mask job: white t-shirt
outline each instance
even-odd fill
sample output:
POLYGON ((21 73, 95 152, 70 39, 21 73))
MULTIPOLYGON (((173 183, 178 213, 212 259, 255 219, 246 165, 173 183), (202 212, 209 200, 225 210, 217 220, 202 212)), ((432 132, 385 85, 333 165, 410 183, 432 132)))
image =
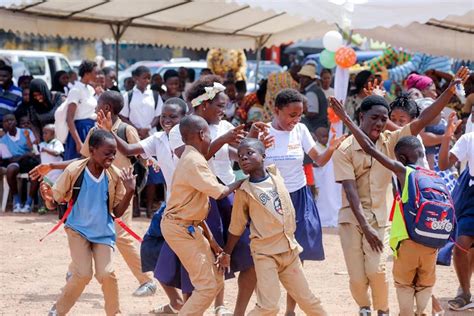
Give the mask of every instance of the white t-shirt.
POLYGON ((306 178, 303 167, 304 153, 308 153, 316 145, 307 127, 303 123, 298 123, 291 132, 276 130, 270 124, 269 133, 275 140, 274 145, 266 150, 265 166, 275 164, 279 170, 284 180, 286 187, 290 193, 297 191, 306 185, 306 178))
POLYGON ((168 136, 165 132, 156 132, 154 134, 139 142, 145 153, 141 155, 144 159, 155 157, 162 172, 167 186, 167 193, 166 198, 168 199, 170 195, 172 180, 178 158, 172 151, 170 147, 168 136))
POLYGON ((467 161, 470 169, 469 171, 471 176, 474 176, 474 132, 470 132, 461 136, 455 144, 451 150, 450 153, 454 155, 460 162, 467 161))
MULTIPOLYGON (((47 148, 54 151, 58 154, 64 153, 64 146, 58 139, 54 139, 49 142, 50 143, 42 142, 39 145, 39 149, 40 153, 41 163, 47 163, 60 162, 64 159, 60 156, 55 156, 41 150, 44 148, 47 148)), ((55 182, 60 175, 62 174, 63 170, 52 170, 46 175, 51 181, 55 182)))
POLYGON ((333 88, 331 87, 330 87, 326 90, 322 89, 327 99, 328 98, 331 96, 333 97, 335 96, 335 92, 333 88))
MULTIPOLYGON (((208 162, 210 168, 213 172, 224 184, 228 185, 235 181, 235 176, 233 172, 232 165, 229 154, 229 148, 228 144, 223 145, 208 162)), ((213 124, 209 125, 211 137, 211 140, 213 140, 220 136, 224 134, 235 127, 227 121, 221 120, 217 126, 213 124)), ((174 126, 170 132, 169 137, 170 146, 173 151, 180 147, 184 145, 179 129, 179 124, 174 126)))
POLYGON ((95 112, 97 104, 97 101, 94 95, 95 91, 93 87, 89 85, 85 85, 83 82, 77 81, 74 86, 69 92, 66 100, 67 104, 76 103, 77 107, 74 118, 74 120, 89 119, 96 120, 96 114, 95 112))
POLYGON ((123 94, 124 102, 124 106, 120 114, 127 118, 138 128, 151 128, 151 124, 154 118, 161 115, 163 104, 162 98, 158 95, 158 99, 157 104, 155 110, 155 101, 153 96, 153 92, 151 89, 147 89, 142 93, 138 88, 134 87, 132 91, 132 96, 130 104, 128 104, 129 100, 128 92, 123 94))

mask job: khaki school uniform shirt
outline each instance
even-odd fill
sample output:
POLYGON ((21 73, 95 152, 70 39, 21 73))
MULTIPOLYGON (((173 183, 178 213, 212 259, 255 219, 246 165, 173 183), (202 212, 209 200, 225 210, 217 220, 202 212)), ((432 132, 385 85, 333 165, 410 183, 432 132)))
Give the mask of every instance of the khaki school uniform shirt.
POLYGON ((284 184, 285 183, 274 164, 266 168, 274 185, 274 191, 265 193, 261 190, 254 190, 258 183, 252 183, 247 179, 236 192, 234 199, 231 221, 229 228, 229 233, 238 236, 242 235, 250 219, 250 230, 251 248, 253 253, 272 255, 282 253, 296 249, 300 252, 303 250, 297 242, 294 235, 296 228, 295 211, 289 194, 284 184), (270 202, 272 207, 268 205, 270 202))
MULTIPOLYGON (((377 223, 379 227, 384 227, 388 226, 388 218, 390 209, 393 201, 392 180, 392 172, 369 155, 365 153, 352 134, 345 140, 335 152, 333 156, 335 179, 338 183, 347 180, 355 180, 361 204, 361 209, 369 223, 377 223)), ((376 143, 376 148, 384 154, 395 160, 394 149, 396 144, 401 137, 407 136, 411 135, 410 123, 401 129, 394 132, 386 131, 380 134, 379 138, 376 143)), ((359 224, 351 209, 347 198, 345 192, 342 192, 342 207, 339 213, 339 223, 351 223, 359 226, 359 224)))
POLYGON ((207 218, 209 211, 209 197, 216 199, 225 191, 226 187, 218 182, 217 178, 210 169, 205 158, 198 150, 191 146, 186 145, 185 149, 177 165, 173 176, 171 192, 164 215, 165 217, 177 220, 196 221, 201 221, 207 218))
MULTIPOLYGON (((60 203, 69 201, 72 197, 73 187, 77 179, 81 173, 86 168, 89 158, 77 160, 68 165, 64 171, 56 181, 53 187, 53 197, 56 202, 60 203)), ((113 208, 118 205, 125 195, 125 189, 119 175, 120 175, 120 170, 112 165, 111 167, 104 170, 108 180, 109 206, 109 211, 112 212, 113 208)))
MULTIPOLYGON (((131 166, 130 159, 118 150, 113 164, 113 165, 120 169, 127 168, 131 166)), ((137 143, 141 140, 136 130, 133 126, 127 124, 125 132, 126 136, 126 142, 130 144, 137 143)), ((92 133, 97 128, 92 128, 89 132, 82 146, 80 154, 84 157, 90 157, 89 144, 89 139, 92 133)), ((118 127, 122 121, 118 118, 112 127, 112 132, 117 135, 118 127)))

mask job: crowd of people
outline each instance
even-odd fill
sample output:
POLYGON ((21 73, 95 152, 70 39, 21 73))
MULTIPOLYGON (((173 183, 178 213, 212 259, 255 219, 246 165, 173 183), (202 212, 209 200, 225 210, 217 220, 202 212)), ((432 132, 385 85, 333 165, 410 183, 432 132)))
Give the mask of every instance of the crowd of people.
POLYGON ((287 291, 286 315, 295 315, 296 304, 308 315, 326 315, 323 303, 312 292, 304 274, 303 262, 307 260, 325 260, 322 226, 337 226, 349 277, 349 288, 361 315, 389 315, 389 286, 386 266, 390 248, 394 251, 394 279, 401 315, 425 315, 432 294, 439 248, 414 238, 403 214, 410 207, 421 215, 423 207, 419 205, 418 184, 435 183, 426 187, 428 201, 445 199, 442 221, 450 221, 451 202, 456 212, 456 229, 448 229, 452 240, 439 253, 452 255, 460 287, 449 305, 454 311, 474 307, 470 290, 471 276, 474 269, 474 89, 474 76, 463 66, 454 75, 430 69, 423 73, 411 72, 398 84, 402 89, 384 89, 383 74, 364 70, 351 77, 349 94, 344 103, 334 97, 332 70, 317 68, 317 64, 292 65, 288 71, 271 74, 259 83, 257 90, 249 93, 244 80, 237 80, 231 72, 223 78, 205 68, 199 78, 185 68, 166 71, 163 78, 144 66, 137 67, 121 92, 117 86, 115 72, 108 68, 100 69, 94 61, 83 60, 77 73, 60 71, 55 74, 51 90, 43 80, 24 76, 14 85, 12 67, 0 66, 0 119, 3 124, 0 141, 1 168, 11 193, 13 213, 29 213, 36 209, 41 214, 57 210, 65 224, 71 255, 66 284, 49 315, 64 315, 69 312, 93 276, 102 284, 107 316, 120 313, 117 279, 111 262, 116 245, 139 284, 134 296, 152 296, 158 289, 151 272, 170 300, 151 312, 158 314, 202 315, 214 301, 216 315, 244 315, 254 290, 258 300, 250 315, 276 315, 279 309, 280 281, 287 291), (133 236, 132 217, 139 216, 143 205, 152 221, 138 249, 133 236), (232 311, 224 303, 225 279, 232 278, 238 275, 238 296, 232 311), (18 186, 18 174, 30 173, 28 192, 18 186), (347 134, 338 135, 335 124, 344 124, 347 134))

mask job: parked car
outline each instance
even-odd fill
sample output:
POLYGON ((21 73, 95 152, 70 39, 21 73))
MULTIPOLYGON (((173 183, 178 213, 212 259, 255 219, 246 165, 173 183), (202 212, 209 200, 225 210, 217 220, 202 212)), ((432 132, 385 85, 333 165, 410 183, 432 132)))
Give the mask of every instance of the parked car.
POLYGON ((157 71, 162 77, 167 70, 172 69, 178 71, 179 68, 184 67, 188 69, 193 69, 195 72, 195 79, 199 79, 201 72, 204 68, 208 68, 207 62, 205 61, 191 61, 190 59, 186 58, 178 58, 176 59, 171 59, 169 63, 161 66, 157 71))
MULTIPOLYGON (((16 50, 0 50, 0 58, 6 60, 14 69, 14 77, 15 75, 15 67, 17 67, 16 75, 23 75, 22 71, 17 71, 23 67, 24 67, 32 77, 43 79, 51 89, 52 79, 55 73, 60 70, 70 71, 72 69, 68 60, 67 57, 59 53, 40 51, 16 50)), ((19 79, 16 76, 15 79, 19 79)))
MULTIPOLYGON (((82 61, 83 60, 74 60, 70 62, 70 64, 74 71, 78 72, 78 68, 82 61)), ((105 60, 104 65, 104 67, 109 67, 115 70, 115 64, 116 64, 114 60, 105 60)), ((121 71, 125 70, 125 67, 121 64, 119 62, 119 71, 121 71)))
MULTIPOLYGON (((279 72, 285 71, 283 70, 285 69, 274 61, 260 61, 259 65, 258 76, 258 81, 262 80, 267 78, 270 73, 279 72)), ((255 86, 256 82, 257 60, 247 60, 247 70, 246 74, 247 80, 247 91, 251 92, 256 90, 258 87, 255 86)))

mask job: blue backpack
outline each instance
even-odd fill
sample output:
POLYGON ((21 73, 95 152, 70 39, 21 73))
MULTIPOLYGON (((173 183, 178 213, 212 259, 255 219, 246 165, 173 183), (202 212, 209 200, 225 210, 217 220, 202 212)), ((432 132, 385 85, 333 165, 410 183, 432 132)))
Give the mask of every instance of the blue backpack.
POLYGON ((448 241, 455 225, 455 210, 453 201, 444 180, 433 171, 418 167, 407 167, 413 169, 408 177, 408 193, 408 201, 403 204, 403 214, 408 234, 410 239, 425 246, 438 249, 444 246, 448 241))

